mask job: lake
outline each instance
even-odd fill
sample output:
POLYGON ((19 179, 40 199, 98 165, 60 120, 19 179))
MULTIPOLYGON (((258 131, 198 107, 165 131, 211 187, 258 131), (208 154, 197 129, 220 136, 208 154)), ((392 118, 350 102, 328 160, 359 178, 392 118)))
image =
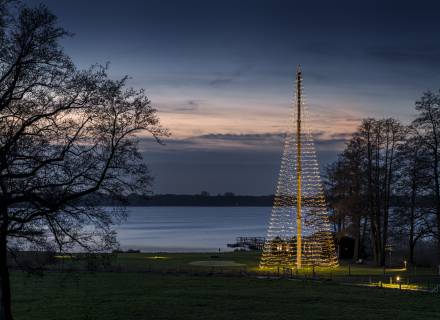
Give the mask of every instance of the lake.
POLYGON ((239 236, 266 236, 268 222, 270 217, 271 207, 128 207, 128 219, 122 224, 117 226, 116 229, 122 249, 138 249, 144 251, 166 251, 170 252, 203 251, 232 250, 225 245, 235 242, 235 238, 239 236))

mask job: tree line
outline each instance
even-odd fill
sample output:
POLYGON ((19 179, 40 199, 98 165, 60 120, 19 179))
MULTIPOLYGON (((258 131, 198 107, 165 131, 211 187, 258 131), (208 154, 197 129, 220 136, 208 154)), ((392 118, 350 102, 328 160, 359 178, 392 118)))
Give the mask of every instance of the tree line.
POLYGON ((416 244, 423 242, 436 242, 438 259, 440 255, 440 134, 440 93, 427 92, 415 103, 416 117, 408 126, 393 118, 379 119, 368 118, 363 120, 357 130, 351 137, 335 162, 328 166, 326 173, 326 187, 329 203, 334 214, 335 229, 339 235, 348 235, 355 239, 354 258, 358 259, 370 254, 377 265, 385 266, 387 250, 391 244, 402 244, 407 250, 408 263, 414 263, 416 244))

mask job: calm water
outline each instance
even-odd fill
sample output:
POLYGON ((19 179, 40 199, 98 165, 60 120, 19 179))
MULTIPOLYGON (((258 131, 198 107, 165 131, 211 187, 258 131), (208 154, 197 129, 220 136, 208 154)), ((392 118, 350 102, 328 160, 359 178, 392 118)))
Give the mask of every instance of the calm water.
POLYGON ((225 244, 235 242, 235 238, 239 236, 265 236, 271 207, 130 207, 127 221, 116 228, 122 249, 139 249, 143 251, 168 251, 172 252, 187 251, 215 251, 219 249, 228 250, 225 244))

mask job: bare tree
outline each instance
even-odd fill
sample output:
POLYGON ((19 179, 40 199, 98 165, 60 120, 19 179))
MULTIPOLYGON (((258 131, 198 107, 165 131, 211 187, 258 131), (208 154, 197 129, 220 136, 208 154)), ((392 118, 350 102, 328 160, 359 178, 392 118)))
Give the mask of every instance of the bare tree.
POLYGON ((382 243, 381 265, 385 265, 385 253, 389 235, 389 227, 390 211, 392 191, 392 187, 395 181, 395 173, 400 170, 396 167, 398 163, 395 156, 397 148, 405 141, 406 135, 406 128, 396 120, 391 118, 388 118, 381 121, 383 126, 384 143, 382 152, 383 182, 383 220, 382 243))
POLYGON ((335 214, 334 217, 339 238, 346 235, 353 236, 355 240, 354 259, 357 260, 361 257, 364 244, 367 220, 363 186, 365 185, 365 178, 363 164, 363 153, 361 147, 360 141, 357 137, 353 137, 347 144, 345 150, 339 155, 338 160, 327 168, 327 175, 326 184, 328 195, 328 199, 335 214))
MULTIPOLYGON (((20 244, 45 247, 54 246, 61 251, 73 246, 88 250, 106 250, 116 242, 110 225, 121 216, 121 212, 107 211, 94 205, 92 195, 98 192, 119 198, 129 193, 146 194, 149 190, 151 179, 137 147, 137 139, 142 132, 147 132, 157 138, 169 134, 160 125, 156 113, 143 91, 125 89, 126 79, 115 81, 108 78, 105 68, 97 66, 85 71, 77 71, 68 56, 63 52, 58 43, 60 38, 69 35, 65 30, 57 26, 56 19, 44 6, 34 8, 20 7, 17 16, 0 19, 5 22, 1 32, 0 67, 0 274, 1 288, 0 319, 12 319, 7 247, 20 244)), ((2 18, 9 14, 4 9, 2 18)))
MULTIPOLYGON (((405 129, 400 123, 393 119, 384 119, 378 120, 370 118, 363 120, 359 128, 353 135, 333 170, 333 178, 330 174, 330 179, 336 180, 334 186, 342 187, 339 202, 346 211, 345 215, 351 217, 350 227, 352 234, 356 240, 356 257, 359 253, 360 245, 365 238, 367 217, 368 217, 372 252, 376 265, 385 265, 385 250, 389 236, 388 231, 393 182, 395 182, 396 163, 395 158, 396 148, 403 143, 405 136, 405 129)), ((338 210, 341 211, 341 205, 338 210)))
POLYGON ((429 157, 421 136, 417 134, 414 128, 410 127, 407 139, 404 144, 400 145, 397 152, 396 157, 399 169, 396 173, 396 191, 400 200, 400 204, 397 210, 397 215, 393 224, 396 229, 398 234, 406 238, 409 250, 408 259, 411 266, 415 262, 414 257, 415 247, 418 241, 430 235, 431 225, 431 208, 421 200, 428 194, 428 187, 430 183, 429 172, 429 157))
POLYGON ((416 103, 416 110, 419 111, 418 117, 413 121, 413 125, 417 133, 421 137, 421 141, 427 150, 427 156, 429 157, 430 169, 430 179, 431 183, 429 185, 435 200, 435 211, 437 223, 434 235, 438 240, 438 259, 440 259, 440 179, 440 175, 439 171, 440 167, 440 94, 436 94, 431 92, 426 92, 416 103))

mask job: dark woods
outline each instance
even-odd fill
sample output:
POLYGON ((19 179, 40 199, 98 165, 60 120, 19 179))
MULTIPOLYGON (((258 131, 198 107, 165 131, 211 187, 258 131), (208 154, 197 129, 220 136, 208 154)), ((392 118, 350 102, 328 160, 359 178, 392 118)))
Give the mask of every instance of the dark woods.
POLYGON ((116 198, 130 194, 148 194, 151 179, 137 147, 136 135, 147 132, 157 138, 168 133, 160 125, 155 111, 142 91, 126 88, 125 79, 114 81, 107 76, 106 67, 96 66, 86 70, 77 70, 70 59, 63 51, 59 44, 60 39, 70 35, 57 25, 56 17, 43 6, 32 8, 17 6, 14 1, 0 1, 0 296, 0 319, 12 319, 8 263, 11 251, 25 243, 28 249, 62 251, 74 246, 85 251, 97 251, 111 248, 116 241, 110 225, 124 213, 120 210, 109 212, 96 207, 93 202, 83 200, 85 196, 98 192, 116 198))
POLYGON ((417 118, 407 127, 393 119, 364 119, 356 132, 355 132, 336 162, 327 168, 327 183, 328 199, 334 211, 336 231, 339 237, 347 235, 355 239, 354 257, 356 260, 371 255, 377 265, 385 265, 388 252, 403 244, 408 262, 412 264, 415 262, 415 248, 422 240, 426 243, 437 242, 437 259, 440 254, 440 188, 439 166, 440 146, 440 94, 427 92, 416 102, 417 118))

